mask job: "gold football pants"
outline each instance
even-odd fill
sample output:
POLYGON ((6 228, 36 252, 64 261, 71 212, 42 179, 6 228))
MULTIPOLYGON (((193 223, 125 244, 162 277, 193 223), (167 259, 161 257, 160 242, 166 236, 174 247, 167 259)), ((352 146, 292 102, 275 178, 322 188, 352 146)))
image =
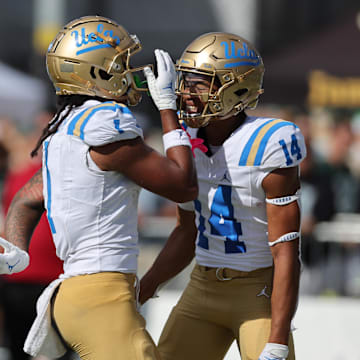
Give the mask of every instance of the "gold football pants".
MULTIPOLYGON (((158 348, 162 360, 222 360, 235 338, 237 342, 242 360, 257 360, 269 338, 271 323, 271 304, 270 299, 272 288, 272 268, 261 269, 250 272, 241 272, 229 269, 225 269, 216 273, 216 269, 203 267, 196 265, 191 275, 191 279, 181 298, 172 311, 159 340, 158 348)), ((292 336, 290 333, 289 340, 289 360, 295 360, 292 336)))
POLYGON ((136 275, 112 272, 104 272, 95 274, 78 276, 64 280, 61 285, 55 299, 53 311, 55 322, 65 342, 84 360, 147 360, 160 359, 154 343, 145 328, 145 320, 138 312, 136 307, 134 283, 136 275))

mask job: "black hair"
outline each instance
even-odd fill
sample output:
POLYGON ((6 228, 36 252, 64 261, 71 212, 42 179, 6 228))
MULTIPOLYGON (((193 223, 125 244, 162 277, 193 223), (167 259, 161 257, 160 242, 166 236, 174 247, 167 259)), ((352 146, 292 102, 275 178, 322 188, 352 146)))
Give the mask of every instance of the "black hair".
POLYGON ((82 105, 85 101, 90 100, 97 100, 102 102, 110 100, 104 98, 85 95, 58 95, 57 98, 56 111, 55 115, 45 128, 43 130, 34 149, 30 153, 31 157, 36 156, 40 147, 45 139, 56 132, 60 125, 69 114, 74 108, 82 105), (62 113, 66 108, 68 107, 66 112, 63 115, 62 113))

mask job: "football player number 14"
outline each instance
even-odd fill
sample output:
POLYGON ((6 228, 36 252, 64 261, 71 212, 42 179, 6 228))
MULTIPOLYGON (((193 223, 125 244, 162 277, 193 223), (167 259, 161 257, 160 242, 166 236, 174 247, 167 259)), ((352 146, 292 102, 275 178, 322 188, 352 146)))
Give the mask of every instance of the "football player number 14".
MULTIPOLYGON (((225 253, 246 253, 246 246, 244 241, 239 240, 242 234, 241 223, 234 218, 234 209, 231 200, 232 187, 227 185, 219 185, 215 192, 211 207, 211 214, 208 222, 210 225, 210 234, 225 237, 224 246, 225 253)), ((302 158, 301 150, 298 144, 295 134, 294 133, 291 137, 290 149, 283 139, 279 141, 284 153, 286 161, 286 165, 289 166, 294 163, 294 159, 299 160, 302 158)), ((205 234, 205 219, 201 211, 201 203, 197 200, 195 200, 195 208, 199 215, 199 224, 198 228, 199 232, 199 240, 197 245, 205 249, 209 249, 209 241, 205 234)))

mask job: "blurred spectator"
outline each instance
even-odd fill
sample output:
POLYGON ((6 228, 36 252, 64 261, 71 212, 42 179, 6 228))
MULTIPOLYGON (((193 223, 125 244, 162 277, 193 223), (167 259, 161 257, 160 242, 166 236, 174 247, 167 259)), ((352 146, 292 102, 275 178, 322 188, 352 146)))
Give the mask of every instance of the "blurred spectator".
POLYGON ((331 293, 342 295, 356 295, 352 285, 354 275, 360 273, 360 260, 355 267, 355 263, 351 258, 355 256, 359 259, 359 246, 346 243, 346 238, 339 239, 335 242, 318 242, 313 232, 317 223, 323 221, 331 221, 337 213, 359 213, 360 185, 359 180, 353 173, 348 164, 349 153, 354 140, 349 114, 338 111, 333 113, 333 122, 330 127, 327 157, 323 158, 315 152, 311 128, 311 121, 307 115, 297 116, 295 121, 301 129, 306 139, 308 152, 307 157, 301 164, 302 198, 302 257, 305 265, 311 271, 303 276, 302 291, 310 294, 331 293))
POLYGON ((301 287, 303 292, 311 294, 318 294, 322 291, 324 279, 323 278, 323 271, 326 249, 327 245, 317 241, 313 234, 314 229, 317 223, 323 221, 329 221, 335 213, 334 196, 331 181, 331 176, 328 164, 314 149, 313 143, 311 123, 309 116, 304 113, 295 117, 295 122, 300 128, 304 136, 307 149, 307 156, 300 165, 301 177, 301 194, 302 216, 301 226, 302 238, 301 245, 302 259, 306 269, 310 271, 304 273, 302 277, 301 287))
POLYGON ((334 121, 331 130, 331 135, 328 160, 332 176, 332 184, 335 196, 335 212, 339 213, 348 212, 358 212, 360 208, 359 199, 360 191, 359 180, 353 173, 348 163, 349 157, 350 149, 354 142, 354 136, 353 129, 351 125, 351 113, 346 111, 339 111, 334 112, 334 121))
MULTIPOLYGON (((56 256, 55 249, 47 220, 44 214, 33 234, 29 250, 30 256, 30 265, 27 269, 20 273, 2 277, 1 284, 0 299, 3 310, 4 322, 3 335, 5 339, 5 344, 9 349, 13 360, 29 359, 28 355, 23 352, 23 347, 26 336, 35 318, 36 312, 36 301, 43 289, 63 271, 61 260, 56 256)), ((8 152, 8 166, 4 182, 2 197, 2 207, 5 216, 12 199, 16 193, 41 167, 41 157, 31 159, 29 154, 38 135, 38 129, 43 128, 45 122, 49 121, 53 114, 48 111, 43 111, 36 119, 36 127, 33 133, 25 135, 18 132, 11 122, 6 121, 2 122, 2 137, 1 142, 8 152)))
MULTIPOLYGON (((354 143, 355 138, 351 122, 352 116, 352 112, 343 110, 338 110, 333 114, 334 122, 331 131, 331 143, 328 160, 330 167, 332 183, 332 187, 334 194, 335 213, 359 213, 360 207, 360 185, 359 178, 354 174, 353 170, 349 165, 349 156, 351 147, 354 143)), ((360 279, 360 245, 347 242, 346 236, 337 243, 329 245, 328 261, 326 269, 327 275, 327 288, 333 288, 339 295, 360 296, 360 287, 358 283, 360 279), (338 277, 339 271, 342 276, 338 277)))

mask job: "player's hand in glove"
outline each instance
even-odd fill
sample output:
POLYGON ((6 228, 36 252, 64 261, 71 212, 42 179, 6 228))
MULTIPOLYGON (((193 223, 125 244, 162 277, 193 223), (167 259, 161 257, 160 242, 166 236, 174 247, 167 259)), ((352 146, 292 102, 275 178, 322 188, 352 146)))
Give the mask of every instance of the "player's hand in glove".
POLYGON ((29 256, 27 252, 21 249, 15 245, 0 237, 0 246, 4 248, 4 253, 0 254, 0 274, 11 274, 20 272, 24 270, 29 264, 29 256))
POLYGON ((175 93, 175 89, 176 73, 174 65, 172 60, 170 56, 167 52, 162 50, 156 49, 155 54, 157 65, 158 76, 157 79, 152 71, 149 67, 144 67, 144 74, 147 80, 148 85, 151 96, 155 104, 159 110, 163 110, 168 109, 176 110, 176 101, 177 97, 175 93))
POLYGON ((282 344, 272 343, 267 343, 264 348, 258 359, 259 360, 284 360, 287 358, 288 354, 288 346, 282 344))

